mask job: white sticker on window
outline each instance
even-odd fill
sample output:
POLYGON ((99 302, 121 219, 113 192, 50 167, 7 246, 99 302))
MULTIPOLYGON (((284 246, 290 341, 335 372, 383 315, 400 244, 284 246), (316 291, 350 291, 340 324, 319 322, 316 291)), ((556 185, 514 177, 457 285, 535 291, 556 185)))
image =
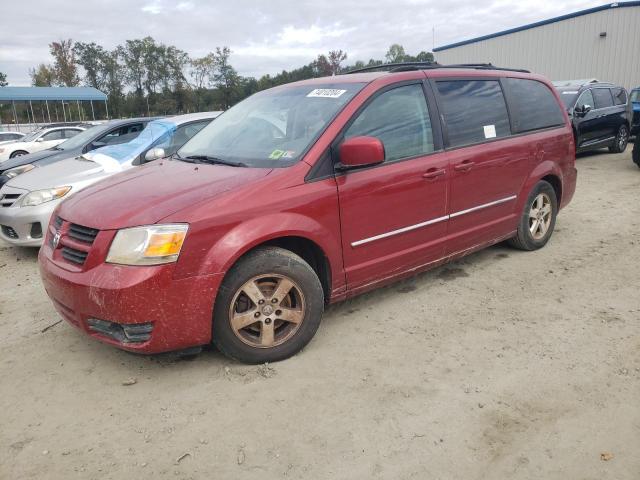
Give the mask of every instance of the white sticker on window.
POLYGON ((487 125, 483 127, 484 129, 484 134, 486 139, 493 138, 497 137, 496 136, 496 132, 495 125, 487 125))
POLYGON ((564 92, 560 92, 564 95, 571 95, 576 94, 579 92, 577 91, 562 91, 564 92))
POLYGON ((329 98, 338 98, 346 92, 346 90, 332 89, 315 89, 309 93, 306 97, 329 98))

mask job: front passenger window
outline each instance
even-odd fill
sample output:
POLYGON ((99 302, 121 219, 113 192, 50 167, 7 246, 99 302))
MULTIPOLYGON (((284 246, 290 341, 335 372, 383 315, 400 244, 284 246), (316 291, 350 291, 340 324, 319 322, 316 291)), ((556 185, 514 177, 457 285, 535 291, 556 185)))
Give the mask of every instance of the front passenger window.
POLYGON ((379 95, 362 111, 345 133, 345 139, 357 136, 365 136, 376 137, 383 143, 385 151, 385 162, 427 154, 434 151, 433 137, 430 119, 422 86, 418 84, 414 84, 395 88, 379 95))
POLYGON ((591 90, 585 90, 581 95, 576 104, 575 108, 579 110, 583 110, 585 106, 590 106, 593 110, 594 106, 594 101, 593 96, 591 92, 591 90))

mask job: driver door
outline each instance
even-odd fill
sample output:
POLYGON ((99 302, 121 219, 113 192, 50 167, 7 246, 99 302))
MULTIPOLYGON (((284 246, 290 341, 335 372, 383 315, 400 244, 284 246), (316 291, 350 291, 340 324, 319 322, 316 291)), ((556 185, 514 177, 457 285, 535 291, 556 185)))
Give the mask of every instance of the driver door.
POLYGON ((340 173, 336 176, 339 198, 344 266, 349 290, 354 291, 442 258, 447 225, 448 164, 446 156, 441 150, 441 139, 433 134, 432 125, 437 119, 430 115, 422 82, 383 89, 354 116, 343 137, 365 136, 376 137, 384 144, 386 161, 378 165, 340 173))

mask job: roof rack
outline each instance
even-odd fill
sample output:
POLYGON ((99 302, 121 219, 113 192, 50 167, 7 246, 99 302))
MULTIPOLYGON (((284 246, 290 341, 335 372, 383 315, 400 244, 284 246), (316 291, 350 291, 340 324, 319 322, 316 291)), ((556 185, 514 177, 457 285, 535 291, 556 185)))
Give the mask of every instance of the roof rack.
POLYGON ((459 64, 443 65, 436 62, 404 62, 400 63, 389 63, 369 66, 358 69, 342 73, 345 74, 361 73, 379 70, 385 70, 392 73, 397 72, 417 70, 438 69, 466 69, 491 70, 510 71, 524 73, 531 73, 528 70, 499 67, 494 66, 490 63, 479 63, 459 64))

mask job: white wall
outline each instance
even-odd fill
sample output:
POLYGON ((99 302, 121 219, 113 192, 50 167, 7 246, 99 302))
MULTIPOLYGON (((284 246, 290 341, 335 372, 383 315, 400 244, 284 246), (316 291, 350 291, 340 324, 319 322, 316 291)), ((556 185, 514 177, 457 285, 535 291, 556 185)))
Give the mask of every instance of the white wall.
POLYGON ((552 80, 561 80, 593 78, 622 85, 628 89, 640 85, 640 6, 634 7, 614 8, 462 46, 434 53, 436 60, 444 64, 489 62, 497 66, 526 69, 546 76, 552 80), (600 38, 601 31, 607 33, 606 38, 600 38))

